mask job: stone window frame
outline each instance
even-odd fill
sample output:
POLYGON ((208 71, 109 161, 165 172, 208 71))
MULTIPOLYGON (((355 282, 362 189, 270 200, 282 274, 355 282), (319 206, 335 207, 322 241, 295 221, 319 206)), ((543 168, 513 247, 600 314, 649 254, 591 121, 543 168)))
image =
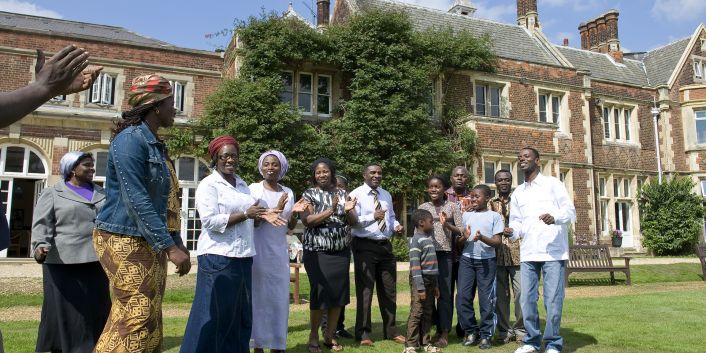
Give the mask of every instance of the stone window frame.
MULTIPOLYGON (((639 207, 637 207, 637 193, 638 195, 637 183, 640 176, 616 173, 605 173, 598 176, 599 184, 597 192, 599 201, 600 216, 601 222, 601 234, 607 237, 611 229, 620 229, 626 232, 630 235, 635 236, 639 231, 639 207), (628 204, 628 221, 626 230, 616 217, 618 215, 616 209, 617 204, 628 204), (628 191, 624 191, 627 185, 628 191)), ((622 208, 620 216, 624 216, 622 208)), ((642 181, 643 185, 647 181, 642 181)))
MULTIPOLYGON (((551 124, 558 127, 558 134, 564 137, 572 138, 570 130, 570 121, 571 113, 568 102, 570 91, 556 87, 535 86, 534 90, 537 97, 537 103, 535 113, 537 117, 537 122, 545 124, 551 124), (540 99, 541 95, 547 95, 559 98, 559 109, 557 121, 545 122, 541 122, 540 99)), ((551 99, 550 97, 548 109, 551 106, 551 110, 547 109, 547 113, 551 112, 553 114, 555 113, 551 103, 551 99)))
MULTIPOLYGON (((281 73, 286 73, 291 75, 291 85, 284 85, 284 90, 280 96, 280 101, 289 104, 293 109, 296 107, 302 115, 309 117, 316 117, 328 119, 332 117, 333 109, 333 75, 316 72, 315 70, 307 71, 281 70, 281 73), (307 93, 310 95, 310 111, 301 110, 299 106, 299 98, 300 92, 299 88, 301 75, 311 75, 311 91, 307 93), (328 96, 329 102, 329 111, 326 113, 320 113, 318 103, 320 96, 328 96), (318 90, 319 78, 327 78, 329 90, 328 94, 320 94, 318 90), (292 96, 289 97, 284 94, 288 93, 292 96)), ((287 82, 283 78, 283 83, 287 82)))
POLYGON ((608 101, 604 101, 600 106, 600 117, 602 128, 602 138, 603 144, 615 144, 636 146, 640 146, 638 113, 639 107, 637 104, 630 104, 622 102, 608 101), (608 110, 608 121, 607 119, 609 137, 606 137, 606 110, 608 110), (615 115, 616 110, 619 112, 617 116, 618 120, 616 124, 615 115), (630 112, 626 116, 626 111, 630 112), (618 129, 616 133, 616 126, 618 129))
POLYGON ((509 96, 509 90, 510 82, 502 81, 490 77, 480 76, 472 79, 472 91, 473 113, 475 115, 484 117, 506 119, 510 117, 509 96), (491 99, 486 88, 484 103, 485 110, 484 114, 478 114, 477 91, 478 86, 483 86, 499 88, 498 112, 498 116, 488 114, 488 106, 492 107, 491 99))
POLYGON ((106 180, 106 173, 108 154, 109 152, 107 148, 100 147, 102 148, 97 148, 86 151, 93 156, 94 162, 94 167, 95 171, 93 181, 96 182, 102 186, 106 180), (100 165, 99 161, 104 161, 105 165, 100 165), (99 153, 105 158, 99 158, 99 153))
POLYGON ((156 74, 169 81, 173 91, 174 97, 174 107, 176 110, 177 116, 182 117, 188 117, 192 115, 194 108, 195 85, 193 76, 191 75, 179 74, 167 72, 156 72, 156 74), (175 84, 182 87, 183 92, 180 101, 178 101, 178 94, 175 88, 175 84))
POLYGON ((695 83, 706 83, 706 58, 700 56, 692 55, 692 62, 693 78, 695 83))
POLYGON ((107 75, 111 76, 113 81, 112 100, 112 104, 92 103, 91 101, 91 97, 93 86, 86 90, 86 91, 79 94, 79 103, 81 108, 104 109, 114 111, 118 111, 122 104, 125 94, 125 74, 123 68, 116 67, 104 66, 100 75, 107 75))
POLYGON ((706 131, 704 131, 703 137, 702 135, 700 140, 699 137, 699 132, 697 128, 696 128, 699 121, 706 121, 706 107, 702 108, 694 109, 693 113, 694 119, 695 144, 698 145, 706 145, 706 131))
MULTIPOLYGON (((496 188, 494 180, 495 174, 498 170, 507 169, 511 171, 512 177, 512 188, 513 190, 524 182, 524 175, 520 169, 516 158, 504 156, 505 157, 493 156, 487 156, 482 158, 482 175, 480 179, 482 183, 490 187, 494 197, 495 196, 496 188), (491 164, 494 166, 491 174, 486 173, 486 167, 491 164), (509 165, 509 169, 504 167, 509 165)), ((544 169, 545 165, 540 162, 538 166, 541 174, 544 169)))

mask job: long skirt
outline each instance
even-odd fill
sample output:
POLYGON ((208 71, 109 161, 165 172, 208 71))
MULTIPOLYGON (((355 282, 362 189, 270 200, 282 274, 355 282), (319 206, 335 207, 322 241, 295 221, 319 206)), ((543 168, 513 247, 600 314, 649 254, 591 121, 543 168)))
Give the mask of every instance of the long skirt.
POLYGON ((317 252, 305 250, 303 256, 303 262, 310 284, 310 310, 318 310, 344 306, 350 303, 350 295, 349 291, 350 285, 349 269, 351 252, 348 247, 343 250, 338 252, 317 252))
POLYGON ((162 303, 166 282, 166 256, 163 252, 157 255, 144 238, 111 233, 96 229, 93 235, 93 242, 100 262, 109 280, 112 293, 112 306, 109 319, 101 335, 94 352, 103 353, 157 353, 162 351, 162 303))
POLYGON ((252 301, 251 294, 253 257, 241 258, 234 258, 211 254, 198 255, 198 270, 195 294, 180 351, 182 353, 248 353, 252 327, 252 301))
POLYGON ((108 279, 102 269, 100 263, 96 262, 73 264, 46 264, 42 265, 43 275, 43 291, 44 295, 36 349, 37 352, 60 351, 70 353, 88 353, 92 352, 107 321, 111 306, 108 279))

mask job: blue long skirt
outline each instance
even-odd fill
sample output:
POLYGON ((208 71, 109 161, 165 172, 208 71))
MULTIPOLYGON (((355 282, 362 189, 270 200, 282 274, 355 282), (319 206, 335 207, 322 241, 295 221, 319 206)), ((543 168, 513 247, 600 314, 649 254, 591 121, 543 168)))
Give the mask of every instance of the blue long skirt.
POLYGON ((210 254, 198 255, 198 269, 195 296, 191 309, 180 351, 182 353, 211 353, 215 352, 224 353, 249 353, 249 344, 252 328, 252 300, 251 296, 252 280, 252 258, 233 258, 210 254))

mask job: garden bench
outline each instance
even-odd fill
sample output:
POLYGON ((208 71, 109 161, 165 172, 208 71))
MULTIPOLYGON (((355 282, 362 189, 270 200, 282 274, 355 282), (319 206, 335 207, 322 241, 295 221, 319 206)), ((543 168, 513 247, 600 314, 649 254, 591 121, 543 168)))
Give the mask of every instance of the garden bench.
POLYGON ((293 271, 290 275, 290 282, 293 283, 293 300, 294 304, 300 304, 300 279, 299 272, 300 274, 301 263, 290 263, 289 266, 293 271))
POLYGON ((697 245, 699 244, 695 245, 696 254, 699 258, 701 263, 702 268, 703 280, 706 281, 706 245, 697 245))
POLYGON ((575 245, 570 247, 569 252, 569 260, 565 272, 565 286, 568 286, 568 278, 571 273, 576 272, 610 272, 611 284, 615 284, 614 272, 623 272, 626 276, 626 285, 631 285, 631 276, 629 264, 631 257, 616 257, 624 259, 625 263, 624 266, 614 266, 608 246, 604 245, 575 245))

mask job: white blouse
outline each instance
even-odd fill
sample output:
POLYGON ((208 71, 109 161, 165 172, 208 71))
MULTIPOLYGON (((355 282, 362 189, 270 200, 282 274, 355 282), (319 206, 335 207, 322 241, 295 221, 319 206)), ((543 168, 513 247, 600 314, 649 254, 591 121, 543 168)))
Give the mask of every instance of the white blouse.
POLYGON ((230 214, 238 212, 244 212, 257 201, 251 195, 247 184, 237 175, 235 188, 216 171, 215 171, 200 182, 196 191, 195 200, 202 227, 197 246, 197 255, 210 254, 239 258, 255 256, 255 248, 253 242, 254 222, 251 218, 231 226, 227 225, 230 214))

